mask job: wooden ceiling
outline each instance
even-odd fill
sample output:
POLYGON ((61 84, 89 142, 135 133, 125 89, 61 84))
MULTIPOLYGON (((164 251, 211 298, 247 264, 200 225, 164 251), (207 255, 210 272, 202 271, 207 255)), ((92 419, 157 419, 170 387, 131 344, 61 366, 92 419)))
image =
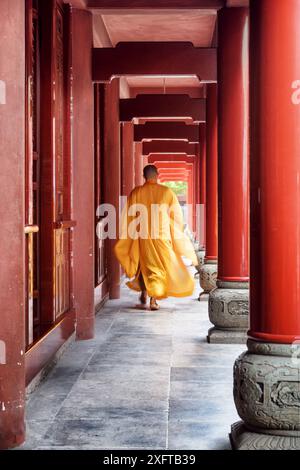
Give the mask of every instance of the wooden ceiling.
POLYGON ((180 41, 193 43, 195 47, 210 47, 212 43, 216 21, 216 10, 205 11, 197 10, 185 10, 162 13, 158 10, 151 10, 151 13, 135 14, 130 14, 126 13, 121 15, 111 14, 101 15, 112 44, 114 46, 120 42, 129 42, 136 41, 140 42, 151 41, 180 41))
MULTIPOLYGON (((75 8, 87 8, 93 13, 94 47, 114 47, 120 42, 178 41, 191 42, 196 47, 211 47, 215 45, 216 38, 215 34, 217 15, 218 10, 224 6, 231 7, 245 6, 249 5, 249 0, 118 0, 64 0, 72 3, 75 8)), ((143 93, 187 93, 192 97, 203 97, 205 90, 197 78, 192 76, 186 77, 136 77, 132 76, 123 78, 122 88, 128 90, 128 98, 143 93)))

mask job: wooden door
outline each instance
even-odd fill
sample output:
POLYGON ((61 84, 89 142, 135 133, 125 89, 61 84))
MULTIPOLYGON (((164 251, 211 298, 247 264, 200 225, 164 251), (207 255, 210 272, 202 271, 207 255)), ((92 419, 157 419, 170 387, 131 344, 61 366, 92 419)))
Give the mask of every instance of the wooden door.
POLYGON ((38 339, 65 314, 72 308, 71 301, 72 278, 71 273, 71 244, 72 228, 76 225, 71 219, 71 190, 70 186, 71 158, 71 137, 70 126, 71 104, 71 54, 70 47, 71 9, 59 0, 27 0, 26 7, 27 20, 26 25, 26 42, 27 48, 26 67, 27 73, 26 166, 26 210, 27 256, 27 316, 28 346, 38 339))
POLYGON ((39 205, 40 197, 40 119, 39 111, 40 93, 40 42, 39 19, 38 2, 34 0, 26 0, 26 133, 25 164, 25 226, 26 246, 26 288, 27 292, 26 301, 26 341, 27 345, 31 345, 36 338, 40 321, 39 262, 39 243, 40 209, 39 205))
POLYGON ((104 135, 104 85, 98 84, 94 84, 95 117, 94 136, 95 134, 95 217, 95 228, 96 232, 95 243, 95 286, 101 285, 105 279, 107 274, 106 251, 106 243, 102 236, 106 223, 106 219, 102 217, 97 217, 97 208, 104 202, 103 187, 103 151, 104 141, 103 143, 104 135))

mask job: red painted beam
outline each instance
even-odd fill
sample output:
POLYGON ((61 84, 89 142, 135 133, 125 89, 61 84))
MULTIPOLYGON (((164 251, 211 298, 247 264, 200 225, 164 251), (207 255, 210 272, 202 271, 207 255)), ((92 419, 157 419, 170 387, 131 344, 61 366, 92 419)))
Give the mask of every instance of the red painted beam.
POLYGON ((159 177, 182 177, 188 177, 190 173, 192 171, 191 167, 190 169, 181 169, 176 170, 175 168, 174 172, 172 169, 158 168, 159 173, 159 177))
POLYGON ((120 99, 120 121, 130 121, 134 118, 153 117, 179 117, 186 118, 190 117, 197 122, 206 122, 206 100, 202 99, 189 98, 187 95, 157 95, 140 95, 136 98, 130 99, 120 99))
POLYGON ((148 9, 152 10, 153 8, 158 9, 219 9, 225 6, 226 1, 222 0, 184 0, 186 1, 178 0, 160 0, 155 2, 155 6, 153 0, 87 0, 87 4, 88 8, 103 10, 117 10, 148 9))
POLYGON ((161 153, 157 153, 157 154, 154 153, 149 155, 148 160, 149 164, 154 164, 154 162, 180 162, 193 163, 195 158, 195 156, 189 156, 185 154, 178 155, 170 154, 166 153, 166 154, 161 153))
POLYGON ((167 164, 167 162, 160 162, 162 163, 157 162, 156 165, 160 173, 169 174, 178 174, 176 173, 184 174, 188 174, 186 173, 189 169, 189 164, 185 164, 184 168, 183 165, 182 167, 183 163, 179 164, 181 165, 177 167, 179 168, 172 168, 171 164, 168 165, 170 166, 166 166, 167 164))
POLYGON ((174 174, 169 175, 159 175, 159 181, 162 183, 169 181, 182 181, 187 182, 188 180, 188 176, 179 174, 174 174))
POLYGON ((185 86, 169 87, 164 88, 163 86, 159 87, 149 87, 151 86, 146 87, 138 86, 140 87, 130 86, 130 98, 134 98, 141 94, 186 94, 190 96, 190 98, 206 98, 206 90, 205 86, 199 87, 194 86, 192 87, 185 86))
POLYGON ((176 169, 172 170, 171 168, 166 168, 160 167, 159 169, 158 167, 159 173, 159 175, 167 175, 171 176, 178 175, 186 175, 186 169, 176 169))
POLYGON ((199 142, 199 125, 188 125, 182 122, 168 122, 170 121, 160 122, 150 121, 143 125, 134 125, 134 141, 141 141, 144 139, 184 139, 190 142, 199 142))
POLYGON ((88 0, 86 1, 88 8, 103 10, 131 10, 136 9, 140 10, 157 9, 172 10, 174 9, 179 10, 189 10, 214 9, 218 10, 224 7, 226 2, 223 0, 185 0, 184 2, 180 0, 113 0, 88 0))
POLYGON ((199 144, 191 143, 186 141, 176 140, 153 140, 149 142, 143 142, 143 155, 149 155, 153 153, 185 153, 188 155, 197 155, 199 152, 199 144))
POLYGON ((137 75, 196 75, 203 82, 217 82, 217 57, 215 48, 195 48, 192 43, 184 42, 126 42, 118 44, 115 48, 94 48, 92 53, 93 61, 93 80, 97 82, 105 82, 110 80, 112 76, 137 75))
POLYGON ((183 162, 164 161, 157 161, 156 164, 158 168, 181 169, 186 169, 190 164, 191 163, 183 162))
POLYGON ((135 124, 139 124, 143 125, 149 122, 158 122, 162 123, 163 122, 175 122, 184 123, 188 125, 193 125, 194 123, 193 119, 190 117, 185 118, 177 117, 145 117, 143 118, 136 118, 134 122, 135 124))

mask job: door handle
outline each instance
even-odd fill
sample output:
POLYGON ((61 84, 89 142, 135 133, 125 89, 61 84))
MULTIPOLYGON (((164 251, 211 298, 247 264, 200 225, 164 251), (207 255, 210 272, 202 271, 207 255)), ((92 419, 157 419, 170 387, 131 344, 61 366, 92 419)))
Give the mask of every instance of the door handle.
POLYGON ((39 226, 35 225, 26 225, 24 228, 24 233, 27 234, 38 233, 39 231, 39 226))

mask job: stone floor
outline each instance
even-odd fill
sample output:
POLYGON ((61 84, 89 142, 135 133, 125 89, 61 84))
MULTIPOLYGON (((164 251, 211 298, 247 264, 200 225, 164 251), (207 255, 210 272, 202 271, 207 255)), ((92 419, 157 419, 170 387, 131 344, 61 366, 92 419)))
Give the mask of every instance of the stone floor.
POLYGON ((238 345, 209 345, 206 341, 206 334, 210 326, 207 313, 207 302, 198 303, 198 291, 193 298, 171 299, 161 302, 161 310, 156 313, 131 307, 138 301, 136 294, 123 287, 121 300, 108 302, 98 315, 96 321, 96 338, 90 341, 73 343, 47 378, 30 397, 27 408, 27 442, 21 449, 230 449, 228 434, 232 423, 238 420, 232 397, 232 368, 234 360, 246 347, 238 345))

